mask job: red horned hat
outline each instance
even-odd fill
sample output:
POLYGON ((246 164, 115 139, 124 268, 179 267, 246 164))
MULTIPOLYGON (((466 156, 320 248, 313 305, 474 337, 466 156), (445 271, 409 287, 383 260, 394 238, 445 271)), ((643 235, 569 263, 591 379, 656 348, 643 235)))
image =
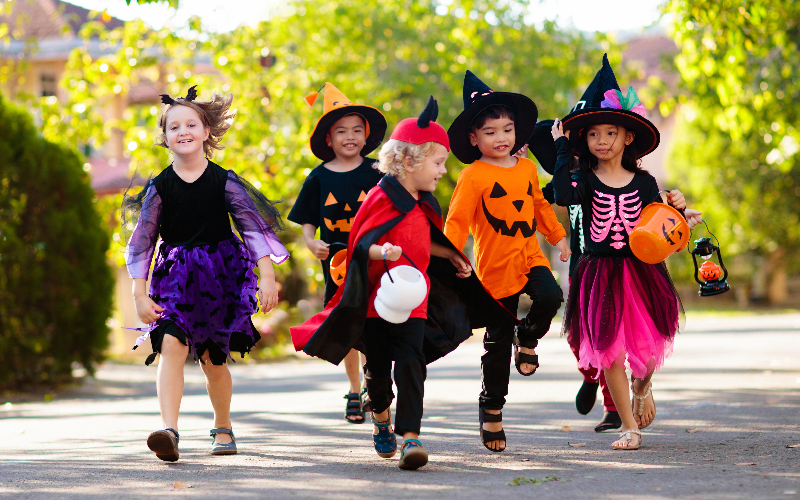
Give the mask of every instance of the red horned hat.
POLYGON ((424 110, 418 118, 408 118, 401 121, 396 127, 389 138, 418 145, 429 142, 435 142, 440 144, 450 151, 450 142, 446 130, 436 122, 438 115, 438 102, 431 96, 424 110))

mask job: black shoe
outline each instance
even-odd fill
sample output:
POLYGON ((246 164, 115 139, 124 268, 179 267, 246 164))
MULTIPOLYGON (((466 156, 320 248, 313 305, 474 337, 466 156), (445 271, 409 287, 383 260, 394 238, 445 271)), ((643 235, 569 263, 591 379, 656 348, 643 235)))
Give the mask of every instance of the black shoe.
POLYGON ((599 386, 599 382, 592 383, 584 381, 576 397, 576 407, 578 412, 583 415, 587 415, 593 408, 596 401, 597 391, 599 386))
POLYGON ((621 419, 617 411, 605 411, 603 418, 599 424, 595 428, 595 432, 600 433, 614 430, 619 429, 622 425, 621 419))

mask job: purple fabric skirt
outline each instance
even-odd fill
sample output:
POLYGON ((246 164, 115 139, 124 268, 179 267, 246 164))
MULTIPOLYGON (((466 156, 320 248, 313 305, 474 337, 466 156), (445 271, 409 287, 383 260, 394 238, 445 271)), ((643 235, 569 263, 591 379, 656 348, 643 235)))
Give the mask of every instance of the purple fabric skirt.
POLYGON ((258 310, 257 295, 257 276, 253 270, 255 265, 243 243, 235 236, 217 244, 193 247, 171 246, 162 241, 155 261, 150 290, 150 295, 153 301, 165 308, 159 320, 149 326, 154 353, 145 364, 150 364, 159 350, 164 333, 174 335, 190 347, 196 360, 208 349, 213 364, 222 364, 230 355, 231 351, 239 351, 242 356, 251 349, 261 337, 251 323, 251 316, 258 310))
POLYGON ((565 313, 562 334, 580 335, 579 364, 581 368, 609 368, 614 361, 621 363, 626 361, 635 378, 642 378, 652 371, 661 367, 665 359, 671 355, 673 342, 683 315, 682 305, 665 265, 645 264, 634 257, 618 256, 613 257, 584 255, 578 263, 572 278, 565 313))

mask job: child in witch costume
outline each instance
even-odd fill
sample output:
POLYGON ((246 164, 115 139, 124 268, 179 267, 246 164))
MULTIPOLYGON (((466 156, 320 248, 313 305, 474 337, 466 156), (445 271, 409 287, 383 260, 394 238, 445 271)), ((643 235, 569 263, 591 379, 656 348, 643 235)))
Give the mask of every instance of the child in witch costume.
MULTIPOLYGON (((553 182, 556 203, 563 206, 582 205, 582 225, 590 230, 584 233, 584 253, 573 272, 563 325, 563 334, 580 336, 580 367, 602 369, 622 424, 622 433, 611 448, 625 450, 638 449, 642 442, 641 430, 651 424, 657 412, 652 394, 651 376, 671 353, 674 336, 677 332, 682 311, 680 300, 664 264, 652 265, 638 260, 629 248, 628 239, 645 205, 662 199, 656 180, 639 166, 640 158, 654 150, 659 144, 659 131, 645 116, 646 112, 632 87, 623 95, 605 55, 602 68, 581 101, 563 121, 555 120, 551 133, 559 150, 553 182), (631 369, 633 400, 631 406, 625 369, 625 361, 631 369), (571 172, 576 151, 578 168, 571 172)), ((686 203, 680 191, 674 190, 666 194, 666 200, 677 209, 685 209, 686 203)))
MULTIPOLYGON (((593 367, 583 368, 579 366, 578 369, 584 379, 576 397, 576 410, 583 415, 587 415, 593 408, 596 401, 598 386, 603 396, 604 415, 601 421, 595 427, 595 432, 604 432, 620 428, 622 424, 602 372, 593 367)), ((557 152, 551 131, 554 120, 545 120, 537 123, 535 130, 530 140, 530 149, 544 170, 551 175, 554 174, 557 152)), ((570 225, 570 244, 571 254, 569 262, 569 276, 571 276, 584 250, 582 212, 581 205, 569 205, 568 210, 570 225)), ((570 348, 575 358, 579 361, 580 343, 580 335, 570 333, 567 337, 570 348)), ((555 203, 555 197, 552 179, 542 190, 545 199, 551 204, 555 203)))
POLYGON ((389 458, 395 454, 398 445, 392 431, 389 408, 393 398, 391 372, 393 360, 398 397, 394 432, 404 438, 399 466, 405 469, 415 469, 427 463, 428 457, 418 438, 421 424, 426 365, 451 351, 471 335, 471 329, 502 323, 513 325, 516 320, 505 308, 491 297, 471 271, 470 263, 441 232, 442 222, 439 205, 432 193, 446 169, 444 164, 449 152, 449 141, 445 130, 434 122, 439 111, 432 97, 420 118, 402 120, 380 152, 379 168, 386 173, 376 188, 371 190, 354 220, 348 246, 348 270, 345 281, 323 311, 291 331, 296 342, 309 339, 303 346, 306 353, 338 364, 353 346, 367 353, 366 378, 372 409, 374 447, 379 456, 389 458), (424 275, 428 289, 426 298, 403 323, 393 324, 380 317, 374 304, 383 271, 410 263, 424 275))
MULTIPOLYGON (((376 185, 383 175, 374 168, 375 161, 364 157, 375 150, 383 139, 387 126, 384 116, 374 107, 353 104, 342 92, 330 83, 324 85, 323 113, 311 135, 310 143, 311 151, 323 162, 308 175, 287 219, 301 225, 307 247, 321 261, 325 283, 324 304, 330 301, 344 277, 345 271, 337 262, 344 262, 352 220, 368 192, 376 185), (318 227, 321 239, 314 239, 318 227)), ((366 389, 362 390, 360 377, 361 365, 358 352, 353 349, 344 359, 345 370, 350 383, 350 392, 344 396, 347 400, 344 418, 350 423, 359 424, 364 423, 368 404, 366 389)), ((305 99, 312 106, 317 97, 316 92, 305 99)))
POLYGON ((534 302, 525 319, 515 328, 508 324, 487 328, 484 340, 485 353, 482 357, 482 390, 479 400, 480 434, 484 447, 494 452, 504 451, 506 438, 502 426, 502 410, 508 390, 512 344, 516 369, 523 376, 531 376, 539 366, 535 350, 539 339, 545 335, 563 299, 561 289, 551 273, 548 260, 542 253, 535 235, 537 229, 559 250, 563 261, 569 258, 570 252, 565 231, 540 191, 536 165, 528 159, 513 156, 530 138, 536 124, 537 108, 531 99, 519 94, 494 91, 467 70, 463 93, 465 109, 456 119, 448 131, 454 154, 461 162, 471 164, 461 172, 450 204, 445 233, 458 248, 463 248, 470 231, 474 235, 476 272, 490 293, 510 311, 517 312, 520 293, 527 293, 534 302))
POLYGON ((150 336, 153 351, 145 363, 149 365, 160 352, 157 389, 164 429, 149 434, 147 444, 160 460, 175 461, 179 458, 177 425, 184 384, 184 365, 189 350, 200 361, 215 414, 215 428, 210 431, 213 441, 211 453, 215 455, 232 454, 237 452, 230 417, 232 383, 227 364, 231 351, 247 353, 261 337, 250 320, 261 300, 261 310, 266 312, 277 306, 278 296, 272 264, 284 262, 290 256, 273 231, 281 226, 279 212, 258 190, 234 173, 210 161, 214 149, 222 149, 220 140, 230 126, 232 96, 215 93, 210 101, 196 101, 197 91, 192 87, 185 98, 162 97, 163 106, 158 121, 160 132, 156 145, 169 148, 174 162, 148 183, 138 196, 125 196, 123 204, 123 228, 138 214, 138 219, 126 249, 126 263, 133 282, 133 294, 138 317, 148 326, 137 340, 134 349, 150 336), (158 247, 149 295, 144 288, 157 243, 158 247), (232 217, 241 239, 230 230, 232 217), (252 268, 258 265, 261 277, 259 282, 252 268))

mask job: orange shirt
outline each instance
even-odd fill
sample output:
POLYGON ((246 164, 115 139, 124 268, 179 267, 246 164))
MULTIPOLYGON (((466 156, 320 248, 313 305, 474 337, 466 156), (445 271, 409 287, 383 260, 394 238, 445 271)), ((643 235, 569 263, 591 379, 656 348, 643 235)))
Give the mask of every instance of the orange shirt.
POLYGON ((554 245, 566 235, 551 206, 545 199, 539 186, 536 164, 528 159, 520 159, 513 168, 500 167, 479 160, 464 169, 460 174, 451 200, 444 233, 458 249, 464 248, 470 230, 474 236, 475 272, 488 291, 497 299, 508 297, 522 290, 527 281, 527 273, 535 266, 549 266, 548 260, 542 253, 535 235, 536 230, 542 233, 550 244, 554 245))

